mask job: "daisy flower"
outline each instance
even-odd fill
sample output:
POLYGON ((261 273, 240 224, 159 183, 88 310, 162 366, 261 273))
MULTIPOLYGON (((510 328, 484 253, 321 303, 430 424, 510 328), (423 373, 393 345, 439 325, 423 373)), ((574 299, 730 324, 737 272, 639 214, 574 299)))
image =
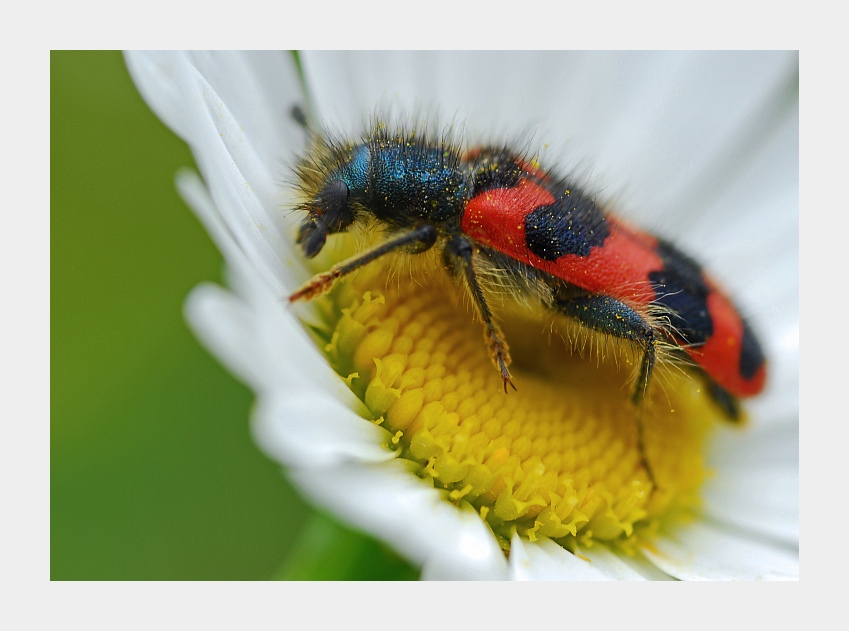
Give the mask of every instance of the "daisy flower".
POLYGON ((761 579, 798 578, 798 56, 794 53, 302 53, 238 53, 127 53, 129 71, 149 106, 193 151, 200 174, 180 173, 177 186, 222 251, 227 263, 227 287, 201 285, 188 297, 187 318, 211 351, 257 393, 252 425, 258 442, 310 501, 385 542, 422 571, 422 577, 445 579, 761 579), (488 281, 499 298, 494 308, 510 342, 518 393, 503 394, 465 296, 432 256, 400 258, 395 264, 368 266, 316 301, 290 306, 285 298, 315 274, 363 245, 350 235, 333 235, 317 260, 308 262, 294 243, 301 212, 293 166, 309 150, 306 134, 290 113, 294 105, 305 108, 334 137, 357 139, 377 110, 450 125, 452 138, 466 146, 491 141, 514 143, 545 167, 577 174, 621 216, 651 232, 671 238, 721 280, 760 336, 770 367, 765 393, 743 404, 749 420, 740 427, 725 422, 698 378, 685 367, 664 361, 644 403, 645 454, 657 476, 655 488, 641 462, 629 392, 636 362, 629 348, 590 335, 499 292, 497 278, 488 281))

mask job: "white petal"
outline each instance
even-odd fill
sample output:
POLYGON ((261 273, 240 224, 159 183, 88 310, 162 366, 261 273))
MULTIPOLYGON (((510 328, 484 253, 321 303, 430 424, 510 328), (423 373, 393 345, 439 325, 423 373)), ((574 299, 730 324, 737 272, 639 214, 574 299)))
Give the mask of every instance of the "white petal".
MULTIPOLYGON (((194 211, 206 228, 229 264, 228 274, 232 277, 231 286, 243 294, 251 288, 251 292, 270 296, 269 287, 262 286, 248 256, 229 229, 224 218, 201 180, 194 171, 184 170, 178 173, 176 180, 178 190, 183 198, 194 211)), ((285 252, 285 265, 279 269, 280 283, 272 283, 273 287, 282 286, 286 291, 281 294, 274 294, 269 304, 276 308, 285 301, 281 298, 309 276, 300 257, 296 256, 292 248, 286 247, 285 252)), ((305 321, 315 324, 315 309, 310 305, 297 304, 293 310, 305 321)), ((281 222, 285 233, 294 233, 292 220, 294 216, 290 215, 286 221, 281 222)))
POLYGON ((127 55, 128 66, 143 94, 153 108, 191 147, 221 221, 264 281, 278 293, 293 289, 297 283, 286 276, 286 270, 294 261, 285 254, 291 251, 291 238, 283 224, 281 189, 277 182, 285 176, 284 163, 301 142, 290 128, 294 123, 283 124, 276 121, 291 119, 282 110, 301 98, 288 58, 258 55, 193 55, 186 53, 136 53, 127 55), (271 82, 272 88, 260 89, 255 86, 259 79, 271 82), (287 91, 291 93, 288 100, 282 96, 287 91), (270 71, 279 71, 279 78, 270 71))
POLYGON ((745 161, 734 162, 734 177, 712 182, 710 191, 697 196, 705 207, 703 212, 679 212, 674 217, 674 230, 679 236, 677 240, 689 250, 703 252, 703 262, 718 275, 733 292, 745 298, 752 292, 759 299, 770 300, 770 292, 799 287, 796 278, 774 273, 774 265, 789 262, 798 268, 798 236, 799 138, 798 107, 788 106, 765 138, 750 152, 745 161))
POLYGON ((337 401, 352 410, 362 410, 362 404, 332 369, 298 322, 280 306, 275 309, 265 305, 249 304, 230 293, 213 285, 200 285, 190 294, 186 306, 187 319, 201 338, 231 370, 252 386, 258 392, 279 392, 289 396, 304 396, 308 394, 337 401))
POLYGON ((623 211, 638 217, 641 224, 653 229, 672 216, 704 213, 704 189, 725 183, 740 163, 739 152, 754 140, 750 133, 766 115, 764 110, 771 107, 777 94, 796 76, 798 57, 792 52, 687 52, 654 54, 646 68, 626 84, 628 89, 609 97, 615 105, 614 124, 607 127, 607 140, 600 142, 598 163, 594 165, 599 183, 624 181, 626 185, 620 201, 623 211))
POLYGON ((678 242, 686 251, 697 252, 715 278, 731 292, 738 307, 748 318, 758 334, 768 361, 768 378, 765 392, 746 404, 756 424, 780 422, 785 419, 798 423, 799 345, 798 105, 790 104, 775 121, 774 127, 740 165, 733 181, 718 187, 716 198, 703 214, 681 213, 677 215, 678 242))
POLYGON ((179 51, 154 53, 139 51, 129 51, 124 54, 130 75, 142 96, 153 111, 175 134, 187 141, 191 126, 190 106, 184 101, 184 94, 179 78, 178 66, 188 62, 188 53, 179 51))
POLYGON ((191 144, 195 143, 193 118, 197 104, 186 98, 188 86, 183 84, 185 70, 191 66, 219 96, 242 126, 245 134, 265 162, 271 165, 286 157, 288 150, 303 142, 302 133, 289 113, 292 106, 301 103, 299 83, 294 65, 288 53, 256 51, 130 51, 125 54, 127 64, 134 81, 153 111, 179 136, 191 144))
POLYGON ((654 550, 645 550, 646 556, 662 570, 670 575, 682 580, 798 580, 799 572, 798 552, 768 541, 764 541, 722 528, 701 522, 677 528, 672 534, 653 539, 654 550))
POLYGON ((675 213, 679 200, 706 171, 730 162, 747 130, 759 120, 771 99, 796 73, 798 58, 793 52, 414 52, 312 52, 303 54, 305 71, 322 119, 339 131, 360 130, 365 116, 387 105, 404 114, 427 112, 438 108, 442 118, 467 128, 471 136, 506 134, 514 138, 536 130, 534 146, 549 146, 557 157, 568 143, 569 162, 581 161, 594 171, 593 180, 609 193, 628 192, 626 206, 653 226, 657 218, 675 213))
POLYGON ((414 564, 423 568, 423 578, 440 580, 487 579, 504 579, 507 575, 507 565, 503 554, 494 537, 478 514, 469 508, 460 509, 445 501, 439 492, 411 474, 403 461, 397 460, 380 465, 362 466, 342 466, 320 470, 298 469, 290 471, 290 478, 312 499, 335 513, 351 524, 377 536, 414 564))
POLYGON ((246 304, 230 292, 211 284, 195 286, 186 301, 185 310, 186 319, 206 346, 238 377, 253 388, 262 388, 266 381, 266 373, 269 368, 261 361, 263 356, 255 352, 257 338, 253 328, 253 314, 246 304))
POLYGON ((799 546, 799 440, 798 427, 795 422, 775 423, 763 424, 737 431, 727 430, 720 433, 710 451, 709 465, 719 473, 706 483, 703 494, 705 504, 704 513, 715 521, 744 530, 764 540, 774 540, 789 548, 799 546))
POLYGON ((605 580, 669 580, 671 578, 643 559, 628 559, 613 553, 603 545, 596 545, 588 550, 578 549, 580 556, 571 553, 547 538, 532 543, 522 539, 515 534, 511 542, 510 563, 510 580, 600 581, 605 580))
MULTIPOLYGON (((798 219, 798 113, 772 98, 795 81, 799 57, 794 53, 310 53, 302 56, 319 115, 337 130, 355 134, 380 102, 402 112, 426 113, 438 105, 441 118, 452 118, 472 136, 489 133, 514 138, 539 127, 536 139, 555 157, 567 142, 570 155, 594 169, 593 180, 611 194, 623 192, 621 207, 650 228, 683 229, 682 243, 742 295, 743 312, 753 315, 773 365, 767 395, 752 403, 753 429, 741 436, 720 437, 713 461, 721 472, 706 490, 706 512, 714 523, 692 525, 659 540, 651 561, 677 578, 767 578, 798 577, 798 246, 794 232, 798 219)), ((280 207, 292 207, 279 193, 283 164, 304 141, 287 110, 302 98, 290 56, 265 53, 129 53, 127 65, 150 106, 191 146, 204 179, 181 175, 180 188, 226 256, 233 294, 208 285, 191 294, 187 316, 206 343, 260 395, 253 423, 258 441, 271 456, 291 467, 291 476, 313 500, 389 543, 432 578, 506 578, 509 568, 493 535, 474 510, 457 508, 415 476, 386 448, 388 432, 364 419, 362 406, 327 363, 281 299, 307 275, 280 207)), ((601 545, 582 552, 589 563, 546 540, 533 544, 515 540, 508 573, 515 578, 669 578, 645 560, 620 558, 601 545)))
MULTIPOLYGON (((325 396, 329 388, 336 398, 356 409, 361 409, 360 403, 327 363, 283 299, 258 280, 247 257, 225 225, 220 213, 203 185, 193 172, 182 172, 176 181, 180 192, 204 223, 230 264, 228 274, 243 303, 239 304, 224 292, 210 286, 199 286, 187 300, 186 317, 202 338, 234 372, 258 391, 276 389, 303 392, 305 387, 320 390, 325 396)), ((309 308, 298 310, 305 316, 312 315, 309 308)))
POLYGON ((397 454, 382 445, 390 445, 391 436, 388 431, 356 414, 353 410, 336 399, 325 395, 317 389, 295 393, 282 393, 260 398, 253 415, 255 438, 270 457, 287 466, 318 469, 350 462, 382 462, 394 459, 397 454))
POLYGON ((587 549, 577 548, 578 553, 589 558, 591 563, 601 572, 605 572, 617 580, 640 580, 665 581, 672 580, 672 577, 662 571, 655 565, 640 555, 630 556, 623 553, 615 553, 609 548, 603 545, 596 545, 587 549))
POLYGON ((175 182, 179 193, 183 199, 194 212, 209 233, 219 250, 223 254, 226 261, 245 267, 249 266, 247 255, 239 245, 227 226, 222 214, 216 206, 203 182, 195 172, 188 169, 184 169, 178 172, 175 182))
POLYGON ((765 391, 753 400, 744 402, 752 417, 752 422, 756 424, 784 424, 791 422, 798 431, 799 409, 799 395, 800 391, 799 376, 798 330, 789 331, 787 339, 782 342, 767 338, 767 355, 771 362, 768 366, 769 374, 765 391), (789 347, 795 343, 795 348, 789 347))

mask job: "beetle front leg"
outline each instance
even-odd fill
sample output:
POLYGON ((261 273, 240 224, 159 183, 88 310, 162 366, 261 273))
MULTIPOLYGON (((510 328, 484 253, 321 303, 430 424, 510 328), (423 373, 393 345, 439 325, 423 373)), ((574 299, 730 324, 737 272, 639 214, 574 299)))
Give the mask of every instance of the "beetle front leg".
POLYGON ((378 259, 388 254, 401 250, 416 254, 423 252, 432 247, 437 241, 437 229, 430 225, 422 225, 411 231, 395 236, 389 240, 380 244, 373 248, 335 265, 325 272, 317 274, 288 297, 289 302, 295 302, 301 300, 311 300, 329 291, 337 280, 378 259))

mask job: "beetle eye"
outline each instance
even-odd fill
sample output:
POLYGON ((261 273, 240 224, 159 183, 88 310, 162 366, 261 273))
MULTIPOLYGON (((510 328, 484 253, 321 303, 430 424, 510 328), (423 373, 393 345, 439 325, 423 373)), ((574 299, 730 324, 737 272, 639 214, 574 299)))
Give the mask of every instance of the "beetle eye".
POLYGON ((343 231, 353 222, 353 214, 348 207, 348 198, 349 190, 347 184, 340 180, 332 180, 326 184, 316 197, 315 205, 329 232, 333 233, 343 231))
POLYGON ((353 221, 353 214, 348 208, 348 186, 340 180, 332 180, 325 185, 312 203, 306 206, 311 212, 300 227, 297 237, 297 243, 301 245, 306 257, 311 259, 320 252, 324 245, 329 234, 344 231, 353 221))

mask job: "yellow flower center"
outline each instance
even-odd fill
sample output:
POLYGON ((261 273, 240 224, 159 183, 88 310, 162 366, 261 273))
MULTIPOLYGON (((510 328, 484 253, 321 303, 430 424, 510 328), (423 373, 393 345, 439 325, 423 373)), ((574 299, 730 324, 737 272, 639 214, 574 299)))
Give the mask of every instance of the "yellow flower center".
POLYGON ((482 331, 461 285, 440 269, 435 257, 417 256, 412 270, 399 274, 398 269, 376 264, 339 283, 329 298, 326 350, 333 365, 391 437, 387 448, 399 450, 423 479, 443 490, 447 501, 472 504, 507 549, 514 531, 532 541, 544 535, 573 550, 575 543, 612 542, 628 547, 657 527, 661 517, 684 513, 696 505, 698 488, 706 474, 702 454, 705 437, 719 414, 694 377, 675 366, 659 366, 642 409, 646 453, 659 487, 654 489, 641 463, 637 439, 637 410, 629 399, 639 352, 625 343, 580 329, 543 310, 520 309, 510 299, 492 304, 514 357, 510 370, 518 390, 505 393, 499 373, 490 360, 482 331))

